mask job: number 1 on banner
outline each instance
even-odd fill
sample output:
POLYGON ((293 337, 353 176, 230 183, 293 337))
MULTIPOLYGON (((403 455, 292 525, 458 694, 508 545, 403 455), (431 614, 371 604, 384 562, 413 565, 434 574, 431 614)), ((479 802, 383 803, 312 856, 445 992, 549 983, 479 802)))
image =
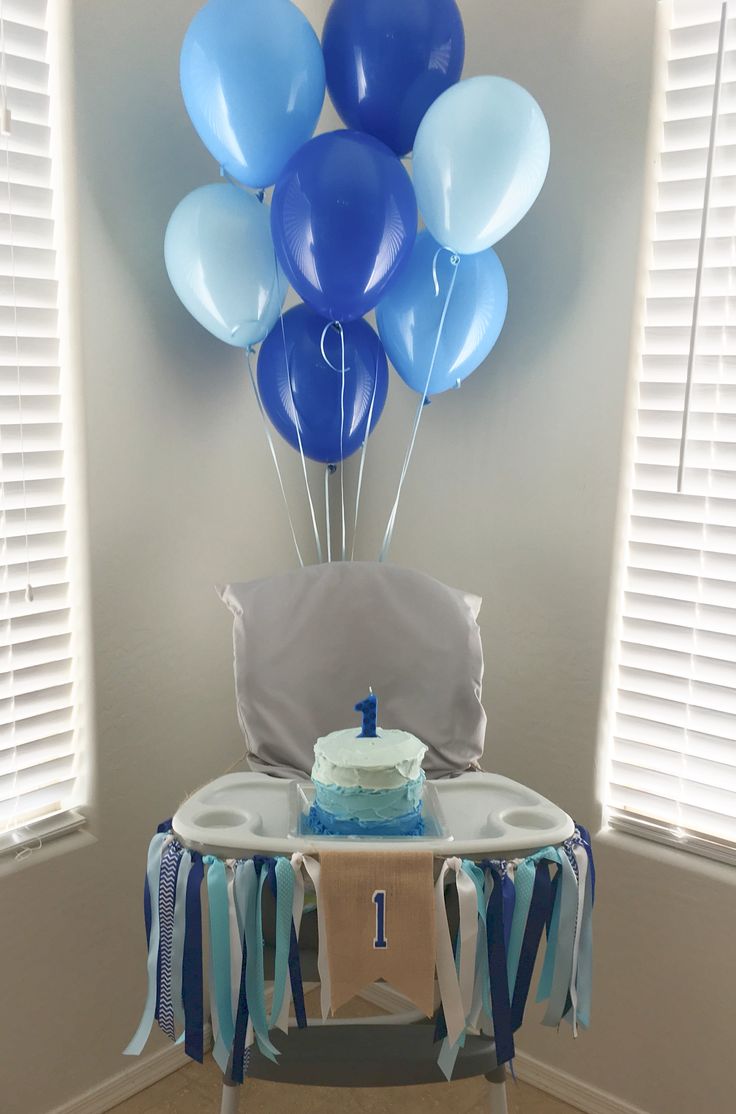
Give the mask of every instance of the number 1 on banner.
POLYGON ((373 945, 374 949, 382 949, 387 947, 387 940, 385 934, 385 910, 386 894, 385 890, 375 890, 372 896, 372 900, 376 907, 375 915, 376 919, 376 930, 373 945))

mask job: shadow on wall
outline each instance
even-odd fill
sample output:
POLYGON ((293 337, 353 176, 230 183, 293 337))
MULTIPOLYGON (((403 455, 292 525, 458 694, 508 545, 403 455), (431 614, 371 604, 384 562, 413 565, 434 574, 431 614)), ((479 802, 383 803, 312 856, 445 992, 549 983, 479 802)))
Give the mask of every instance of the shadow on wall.
MULTIPOLYGON (((179 302, 169 284, 163 257, 164 235, 169 216, 180 199, 196 186, 220 180, 218 167, 203 148, 188 119, 179 91, 178 67, 179 49, 186 27, 201 3, 196 0, 159 6, 136 2, 137 14, 132 17, 130 0, 123 5, 106 0, 94 0, 94 20, 85 17, 91 0, 74 5, 73 30, 76 118, 76 171, 79 183, 79 205, 93 205, 102 236, 110 241, 129 278, 131 286, 155 332, 165 339, 167 361, 179 378, 187 377, 190 387, 211 394, 213 378, 201 375, 201 368, 217 362, 219 371, 228 366, 224 346, 199 327, 179 302), (108 46, 99 44, 99 26, 104 23, 108 32, 108 46), (135 33, 135 47, 125 40, 135 33)), ((242 365, 232 360, 232 367, 242 376, 242 365)), ((85 214, 85 225, 89 227, 91 214, 85 214)))

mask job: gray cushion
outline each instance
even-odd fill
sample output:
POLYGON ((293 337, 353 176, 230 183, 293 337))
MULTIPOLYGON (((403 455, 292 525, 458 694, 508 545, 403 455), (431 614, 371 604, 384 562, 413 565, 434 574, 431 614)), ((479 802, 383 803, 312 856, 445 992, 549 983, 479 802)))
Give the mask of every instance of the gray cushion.
POLYGON ((251 768, 288 777, 309 775, 317 737, 361 721, 352 706, 367 695, 370 684, 378 697, 379 725, 412 731, 430 747, 424 765, 429 777, 451 776, 470 768, 482 755, 486 720, 481 703, 483 656, 477 620, 481 599, 451 588, 421 572, 374 562, 338 562, 304 567, 284 575, 224 587, 218 591, 234 616, 234 643, 237 707, 251 768))

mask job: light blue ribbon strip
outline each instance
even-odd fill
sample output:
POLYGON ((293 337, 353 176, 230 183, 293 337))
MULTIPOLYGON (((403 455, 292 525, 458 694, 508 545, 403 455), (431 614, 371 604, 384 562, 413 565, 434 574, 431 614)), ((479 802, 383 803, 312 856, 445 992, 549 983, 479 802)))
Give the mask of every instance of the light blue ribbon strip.
POLYGON ((155 1015, 160 932, 159 919, 159 884, 161 860, 167 838, 164 833, 157 833, 152 839, 149 847, 147 865, 147 881, 150 898, 151 923, 147 967, 147 995, 142 1016, 135 1034, 124 1051, 124 1055, 139 1055, 145 1045, 151 1030, 155 1015))
MULTIPOLYGON (((577 875, 565 850, 559 855, 562 871, 559 886, 559 899, 555 907, 559 908, 554 953, 554 963, 548 1007, 542 1022, 546 1026, 558 1026, 567 1009, 567 1002, 572 974, 573 954, 577 914, 578 892, 577 875)), ((548 947, 552 940, 551 932, 548 947)))
POLYGON ((185 1020, 182 990, 182 979, 185 935, 186 927, 186 891, 192 863, 191 854, 184 850, 180 860, 175 897, 171 960, 171 996, 175 1026, 180 1031, 184 1030, 185 1020))
MULTIPOLYGON (((586 878, 586 885, 577 974, 578 1008, 578 1019, 581 1025, 588 1028, 590 1024, 591 1003, 592 995, 592 922, 594 875, 594 871, 589 862, 589 866, 586 878)), ((591 856, 589 851, 589 861, 591 856)))
POLYGON ((515 871, 516 898, 510 936, 507 963, 510 997, 513 998, 526 926, 533 894, 537 863, 544 859, 559 863, 559 852, 550 845, 517 863, 515 871))
POLYGON ((210 937, 210 949, 213 979, 214 1005, 218 1022, 213 1055, 221 1070, 226 1071, 234 1037, 234 1025, 231 998, 230 969, 230 943, 226 869, 223 861, 207 855, 203 861, 208 866, 207 879, 210 937))
POLYGON ((276 1025, 283 1003, 289 969, 289 960, 294 882, 294 875, 289 858, 278 857, 275 865, 276 891, 276 930, 273 997, 270 1025, 272 1028, 276 1025))
POLYGON ((260 877, 256 876, 255 864, 250 860, 244 864, 244 872, 246 896, 246 991, 250 1017, 258 1047, 262 1054, 275 1063, 279 1052, 269 1040, 265 1003, 262 924, 262 890, 267 874, 267 867, 265 862, 261 868, 260 877))

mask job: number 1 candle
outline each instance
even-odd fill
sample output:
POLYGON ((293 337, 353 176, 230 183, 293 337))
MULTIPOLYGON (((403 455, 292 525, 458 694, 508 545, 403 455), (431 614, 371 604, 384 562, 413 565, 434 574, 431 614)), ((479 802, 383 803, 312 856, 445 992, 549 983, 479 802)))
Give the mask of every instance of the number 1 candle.
POLYGON ((377 732, 376 728, 377 720, 377 699, 371 690, 369 696, 355 705, 355 711, 362 712, 362 728, 358 737, 364 737, 373 738, 377 737, 377 732))

